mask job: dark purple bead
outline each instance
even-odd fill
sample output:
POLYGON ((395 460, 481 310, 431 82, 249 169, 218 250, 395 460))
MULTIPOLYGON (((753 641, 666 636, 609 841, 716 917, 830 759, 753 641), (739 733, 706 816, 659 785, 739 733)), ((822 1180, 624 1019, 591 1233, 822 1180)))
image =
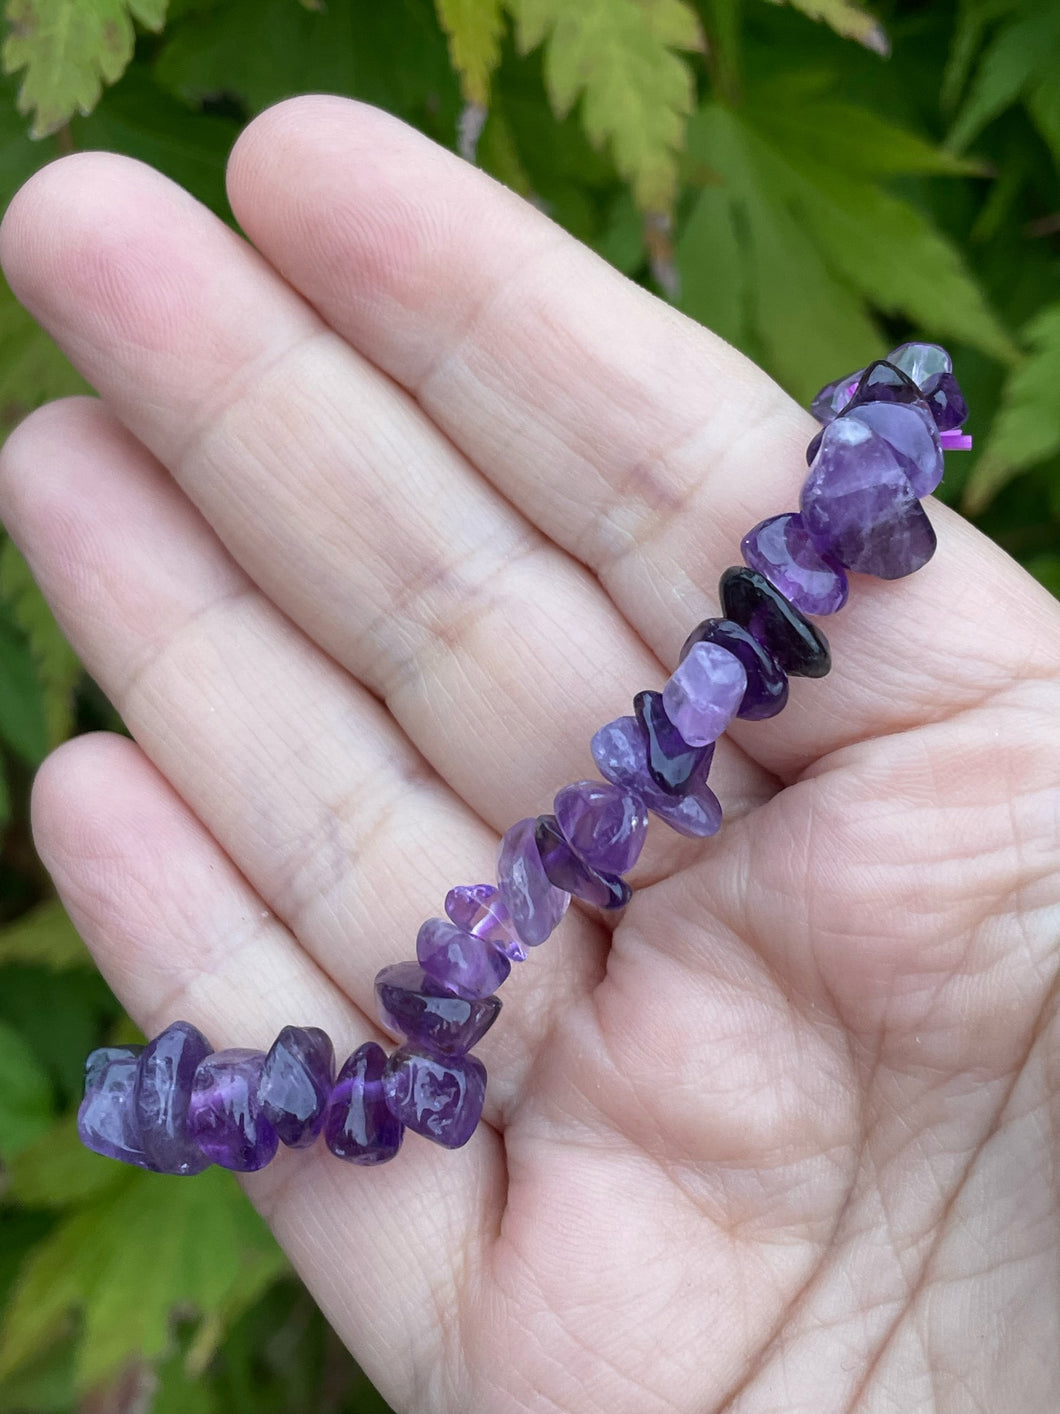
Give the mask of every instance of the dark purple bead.
POLYGON ((814 398, 811 404, 811 413, 821 423, 826 425, 839 415, 850 400, 865 370, 860 369, 824 386, 814 398))
POLYGON ((383 1089, 390 1112, 405 1126, 424 1137, 449 1149, 459 1148, 469 1141, 481 1116, 486 1086, 486 1070, 478 1059, 470 1055, 443 1058, 411 1046, 403 1046, 391 1055, 383 1074, 383 1089))
POLYGON ((635 713, 647 740, 648 748, 647 760, 649 773, 658 787, 672 796, 684 795, 695 781, 707 775, 714 744, 693 747, 683 739, 666 714, 661 692, 646 690, 637 694, 634 700, 635 713))
POLYGON ((685 641, 680 654, 682 661, 696 642, 715 642, 728 649, 742 664, 747 675, 747 688, 737 714, 741 718, 751 720, 767 719, 779 713, 787 703, 789 693, 788 678, 768 649, 745 628, 729 619, 711 618, 700 623, 685 641))
POLYGON ((438 1054, 451 1056, 462 1055, 472 1048, 492 1026, 501 1010, 501 1001, 495 996, 472 1000, 457 996, 430 977, 417 962, 403 962, 386 967, 377 974, 375 985, 380 1018, 384 1025, 406 1037, 413 1043, 438 1054))
POLYGON ((335 1059, 333 1045, 327 1033, 318 1028, 287 1026, 280 1032, 266 1056, 259 1089, 259 1099, 262 1110, 284 1144, 293 1148, 307 1148, 317 1139, 323 1125, 324 1113, 332 1088, 335 1059))
POLYGON ((918 569, 931 558, 935 547, 935 534, 908 479, 887 443, 856 419, 844 416, 828 426, 819 452, 801 491, 802 518, 815 543, 850 569, 885 579, 897 579, 918 569))
POLYGON ((923 389, 923 395, 939 431, 944 432, 953 430, 962 426, 968 415, 967 403, 955 378, 950 373, 939 373, 928 379, 923 389))
POLYGON ((220 1166, 238 1172, 254 1172, 269 1164, 278 1149, 278 1137, 272 1125, 262 1112, 259 1101, 259 1087, 266 1056, 263 1052, 240 1048, 232 1048, 211 1054, 201 1061, 195 1076, 188 1116, 189 1131, 205 1155, 220 1166))
POLYGON ((616 875, 624 874, 637 862, 645 840, 648 822, 647 807, 636 793, 605 782, 585 780, 565 786, 555 796, 554 809, 559 828, 575 853, 591 868, 605 874, 616 875))
POLYGON ((624 907, 632 896, 632 890, 624 880, 594 870, 577 855, 564 837, 554 815, 538 816, 536 832, 537 845, 547 874, 556 886, 600 908, 613 909, 624 907))
POLYGON ((325 1141, 330 1151, 341 1159, 364 1166, 384 1163, 394 1157, 401 1146, 405 1126, 391 1112, 383 1092, 383 1076, 387 1060, 386 1052, 376 1042, 366 1042, 353 1052, 341 1069, 331 1093, 324 1120, 325 1141))
POLYGON ((747 565, 765 576, 800 613, 821 615, 837 612, 846 602, 848 595, 848 581, 842 566, 830 556, 821 554, 814 544, 798 513, 788 513, 769 518, 759 523, 743 538, 741 549, 747 565))
POLYGON ((923 397, 917 384, 901 370, 884 360, 879 360, 867 366, 852 397, 844 410, 847 415, 852 409, 865 403, 882 402, 905 404, 923 402, 923 397))
POLYGON ((921 342, 906 342, 892 350, 887 356, 887 362, 907 375, 922 391, 928 379, 940 373, 952 373, 952 361, 946 350, 938 344, 921 342))
POLYGON ((851 409, 844 416, 863 423, 887 443, 918 497, 924 497, 934 491, 943 478, 944 460, 937 427, 927 405, 922 403, 902 404, 878 402, 862 404, 851 409))
MULTIPOLYGON (((741 566, 728 568, 720 579, 720 595, 725 616, 742 625, 767 648, 782 669, 789 674, 814 678, 822 677, 830 670, 831 662, 827 641, 765 576, 755 570, 741 566)), ((829 427, 842 426, 842 418, 829 427)))
POLYGON ((85 1064, 85 1088, 77 1119, 78 1135, 83 1145, 95 1153, 143 1168, 151 1167, 144 1152, 135 1102, 135 1087, 139 1058, 143 1049, 139 1046, 99 1048, 90 1053, 85 1064))
POLYGON ((535 841, 536 820, 527 818, 519 821, 508 829, 502 839, 498 865, 498 885, 501 897, 521 941, 528 946, 537 946, 548 938, 560 921, 569 903, 570 895, 555 888, 548 879, 538 853, 535 841))
POLYGON ((207 1168, 210 1163, 188 1131, 188 1110, 195 1073, 200 1063, 214 1050, 204 1035, 190 1023, 177 1020, 146 1046, 139 1062, 135 1101, 144 1150, 151 1167, 160 1172, 177 1175, 195 1175, 207 1168))
POLYGON ((431 917, 420 926, 417 938, 417 957, 425 972, 458 996, 469 999, 483 998, 492 994, 507 978, 511 970, 511 964, 505 955, 485 940, 459 928, 447 919, 431 917))
POLYGON ((484 939, 513 961, 524 961, 527 954, 516 933, 511 919, 500 897, 499 891, 492 883, 466 886, 456 886, 448 891, 444 905, 446 914, 455 925, 484 939))
POLYGON ((717 832, 722 822, 721 805, 706 782, 706 772, 696 779, 686 795, 675 797, 658 787, 648 771, 647 738, 636 716, 623 716, 598 729, 592 740, 592 754, 601 774, 610 781, 638 795, 650 811, 679 833, 692 838, 707 837, 717 832))

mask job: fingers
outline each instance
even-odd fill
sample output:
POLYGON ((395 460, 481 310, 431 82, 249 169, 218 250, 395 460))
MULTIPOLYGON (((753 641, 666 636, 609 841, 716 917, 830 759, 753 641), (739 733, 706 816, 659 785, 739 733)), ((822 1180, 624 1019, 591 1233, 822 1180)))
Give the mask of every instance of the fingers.
MULTIPOLYGON (((268 110, 243 132, 230 163, 230 196, 239 220, 260 250, 356 348, 415 394, 422 407, 526 516, 598 574, 624 615, 669 666, 690 626, 717 607, 715 587, 720 570, 737 559, 740 536, 758 519, 795 506, 814 424, 739 354, 623 279, 519 199, 391 117, 343 99, 305 97, 268 110)), ((789 710, 769 724, 736 724, 737 740, 769 768, 787 777, 844 744, 946 717, 1020 675, 1054 671, 1058 612, 1050 598, 959 518, 935 506, 940 550, 925 571, 895 585, 857 579, 849 608, 823 625, 833 644, 835 671, 827 684, 796 683, 789 710), (991 629, 1005 605, 1005 631, 991 629)))
MULTIPOLYGON (((119 996, 150 1036, 179 1016, 199 1026, 218 1049, 233 1046, 267 1048, 283 1024, 314 1024, 329 1030, 340 1059, 374 1033, 265 905, 200 823, 136 746, 120 737, 77 738, 49 759, 38 776, 34 794, 34 837, 73 918, 119 996)), ((263 1172, 246 1176, 245 1185, 323 1308, 371 1376, 397 1407, 411 1407, 416 1382, 443 1360, 437 1323, 438 1302, 451 1310, 458 1304, 456 1270, 473 1271, 482 1244, 498 1220, 503 1167, 497 1135, 482 1125, 468 1147, 453 1154, 410 1135, 395 1161, 378 1169, 356 1168, 331 1156, 321 1143, 307 1151, 283 1150, 263 1172), (399 1341, 407 1355, 395 1361, 392 1350, 399 1341)))
MULTIPOLYGON (((589 740, 597 725, 626 710, 633 690, 659 679, 659 666, 582 567, 544 540, 468 463, 401 389, 343 342, 231 231, 169 182, 135 162, 88 153, 42 172, 19 194, 4 220, 2 252, 9 279, 130 428, 164 461, 251 578, 316 642, 384 699, 409 736, 456 790, 498 829, 542 807, 560 784, 590 772, 589 740)), ((769 789, 761 773, 734 765, 717 776, 734 802, 769 789)))
MULTIPOLYGON (((322 969, 367 1015, 374 1015, 373 979, 380 966, 413 956, 416 930, 423 918, 439 912, 448 886, 491 877, 497 837, 458 802, 403 739, 376 701, 292 626, 246 578, 160 467, 100 404, 80 398, 36 412, 11 435, 0 456, 0 509, 72 641, 143 747, 265 901, 322 969)), ((564 925, 563 945, 521 966, 505 988, 506 1013, 483 1043, 494 1116, 510 1102, 538 1044, 565 998, 581 995, 601 968, 602 935, 585 915, 574 913, 564 925)))

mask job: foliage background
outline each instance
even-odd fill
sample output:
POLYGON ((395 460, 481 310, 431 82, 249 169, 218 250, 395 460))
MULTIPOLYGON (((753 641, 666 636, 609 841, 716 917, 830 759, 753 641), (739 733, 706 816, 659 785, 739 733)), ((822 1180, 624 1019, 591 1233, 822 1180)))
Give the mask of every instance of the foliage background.
MULTIPOLYGON (((753 355, 797 397, 914 334, 948 343, 970 400, 977 453, 950 457, 943 493, 1060 594, 1060 17, 1059 0, 885 0, 872 16, 843 0, 506 0, 7 0, 0 101, 0 194, 5 203, 30 172, 65 151, 104 146, 156 164, 228 221, 223 160, 242 123, 285 95, 318 89, 356 96, 395 112, 525 194, 608 259, 753 355)), ((0 534, 0 1411, 28 1411, 368 1414, 386 1408, 330 1333, 227 1173, 212 1171, 192 1184, 123 1170, 78 1149, 72 1123, 86 1051, 136 1032, 92 967, 34 855, 27 822, 31 775, 49 749, 74 732, 121 725, 62 638, 14 546, 0 534)), ((5 288, 0 294, 0 431, 41 402, 84 386, 5 288)))

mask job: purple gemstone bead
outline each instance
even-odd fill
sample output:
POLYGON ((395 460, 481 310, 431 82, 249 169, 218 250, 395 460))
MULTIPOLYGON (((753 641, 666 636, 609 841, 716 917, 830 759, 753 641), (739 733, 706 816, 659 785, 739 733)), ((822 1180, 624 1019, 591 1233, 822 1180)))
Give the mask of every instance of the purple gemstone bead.
POLYGON ((605 874, 620 875, 628 871, 639 857, 646 837, 648 818, 646 806, 637 794, 608 783, 585 780, 563 787, 554 798, 554 811, 560 830, 575 853, 591 868, 605 874))
POLYGON ((665 713, 684 740, 693 746, 705 746, 714 742, 722 735, 737 712, 747 687, 747 674, 738 658, 718 643, 700 642, 694 645, 663 687, 662 700, 665 713))
POLYGON ((545 815, 538 818, 536 832, 537 845, 547 874, 556 886, 600 908, 613 909, 624 907, 632 896, 632 889, 623 879, 595 871, 578 857, 562 834, 555 816, 545 815))
POLYGON ((377 974, 375 984, 380 1020, 390 1029, 407 1037, 409 1041, 434 1053, 449 1056, 462 1055, 472 1048, 494 1023, 501 1009, 501 1001, 495 996, 472 1000, 457 996, 430 977, 417 962, 403 962, 386 967, 377 974))
POLYGON ((238 1172, 252 1172, 261 1169, 275 1156, 278 1146, 277 1132, 261 1110, 258 1094, 265 1058, 263 1052, 240 1048, 232 1048, 211 1054, 201 1061, 194 1079, 188 1118, 189 1131, 208 1158, 222 1167, 238 1172))
POLYGON ((741 661, 747 677, 747 688, 737 714, 741 718, 751 720, 768 719, 781 711, 788 701, 789 691, 788 677, 771 652, 745 627, 729 619, 711 618, 700 623, 687 638, 681 650, 680 659, 684 659, 696 642, 718 643, 741 661))
POLYGON ((650 810, 677 832, 692 839, 712 836, 720 827, 722 819, 721 805, 706 782, 706 772, 699 776, 685 795, 676 797, 660 789, 649 773, 647 739, 636 717, 623 716, 598 729, 592 740, 592 753, 598 768, 606 779, 638 795, 650 810))
POLYGON ((661 693, 646 689, 634 697, 634 709, 647 743, 649 773, 658 788, 674 797, 685 794, 697 780, 706 776, 713 753, 713 745, 693 746, 684 739, 666 714, 661 693))
POLYGON ((865 370, 861 369, 825 385, 814 398, 811 404, 811 412, 819 422, 826 425, 836 418, 850 401, 865 370))
POLYGON ((188 1109, 195 1074, 200 1062, 214 1050, 204 1035, 189 1023, 177 1020, 146 1046, 139 1061, 135 1097, 135 1103, 144 1151, 150 1166, 160 1172, 177 1175, 195 1175, 207 1168, 210 1163, 188 1131, 188 1109))
POLYGON ((944 460, 936 424, 926 403, 903 404, 878 402, 858 405, 844 415, 867 426, 887 443, 918 497, 923 497, 934 491, 943 478, 944 460))
POLYGON ((444 906, 446 914, 455 925, 487 941, 512 961, 523 961, 528 956, 516 934, 511 919, 496 887, 491 884, 480 884, 468 886, 456 886, 447 893, 444 906))
POLYGON ((802 518, 816 545, 850 569, 885 579, 896 579, 917 570, 931 558, 936 544, 934 531, 896 457, 884 440, 858 420, 845 416, 827 427, 820 449, 801 492, 802 518))
POLYGON ((788 674, 815 678, 825 676, 830 670, 831 662, 827 639, 763 574, 746 566, 734 566, 724 570, 719 583, 719 592, 725 616, 742 625, 764 645, 782 669, 788 674))
POLYGON ((312 1145, 322 1129, 325 1109, 332 1089, 335 1059, 333 1045, 327 1033, 318 1028, 287 1026, 280 1032, 266 1056, 259 1088, 259 1101, 262 1111, 282 1142, 290 1148, 303 1148, 312 1145))
POLYGON ((922 391, 929 378, 941 373, 952 373, 952 361, 946 350, 938 344, 921 342, 906 342, 892 350, 887 356, 887 362, 905 373, 922 391))
POLYGON ((85 1092, 78 1111, 77 1125, 80 1141, 90 1150, 100 1155, 145 1168, 151 1167, 144 1152, 135 1102, 135 1085, 142 1046, 100 1048, 90 1053, 85 1063, 85 1092))
POLYGON ((570 895, 554 887, 549 880, 540 858, 535 841, 536 820, 524 818, 508 829, 502 839, 498 867, 498 885, 501 897, 521 941, 528 946, 537 946, 548 938, 560 921, 569 903, 570 895))
POLYGON ((390 1112, 383 1090, 383 1076, 387 1060, 386 1052, 376 1042, 366 1042, 351 1054, 340 1070, 325 1113, 324 1126, 325 1141, 330 1151, 341 1159, 365 1166, 384 1163, 394 1157, 401 1146, 405 1126, 390 1112))
POLYGON ((470 1055, 443 1058, 411 1046, 402 1046, 391 1055, 383 1075, 383 1088, 388 1107, 397 1120, 413 1131, 449 1149, 459 1148, 468 1142, 480 1118, 485 1095, 486 1070, 478 1059, 470 1055))
POLYGON ((923 398, 919 387, 904 372, 885 360, 879 360, 867 366, 850 401, 843 413, 849 413, 854 407, 871 402, 887 402, 905 404, 922 402, 923 398))
POLYGON ((506 980, 512 968, 506 956, 485 940, 459 928, 445 918, 430 918, 421 925, 417 937, 417 957, 425 972, 459 997, 475 999, 488 997, 506 980))
POLYGON ((830 556, 822 553, 815 547, 798 513, 787 513, 763 520, 744 536, 740 546, 746 564, 763 575, 803 614, 825 615, 837 612, 846 602, 848 595, 848 581, 842 566, 830 556))
POLYGON ((928 379, 923 388, 923 395, 940 432, 947 432, 961 427, 968 415, 967 403, 956 380, 952 374, 942 372, 928 379))

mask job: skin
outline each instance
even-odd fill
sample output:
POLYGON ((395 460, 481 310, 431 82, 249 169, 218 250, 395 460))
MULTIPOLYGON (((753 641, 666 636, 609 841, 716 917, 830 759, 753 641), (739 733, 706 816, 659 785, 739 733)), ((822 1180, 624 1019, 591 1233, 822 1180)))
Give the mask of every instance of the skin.
MULTIPOLYGON (((627 282, 513 195, 380 111, 314 96, 266 111, 240 137, 229 166, 229 197, 250 245, 154 171, 112 154, 76 154, 39 172, 12 202, 0 234, 7 279, 101 394, 43 407, 13 432, 0 458, 0 510, 76 648, 135 736, 77 738, 45 763, 33 793, 36 841, 65 901, 115 990, 149 1034, 183 1016, 221 1045, 266 1046, 284 1023, 324 1025, 342 1055, 373 1035, 373 974, 403 956, 450 884, 490 878, 500 831, 547 806, 558 785, 591 775, 590 734, 671 669, 688 628, 717 609, 716 583, 750 524, 795 504, 813 421, 732 348, 627 282)), ((714 840, 682 841, 656 822, 618 925, 580 908, 511 976, 501 1019, 479 1049, 490 1075, 485 1124, 454 1154, 411 1136, 393 1164, 362 1171, 317 1150, 285 1153, 245 1185, 332 1322, 396 1410, 427 1414, 830 1414, 834 1411, 1053 1411, 1060 1374, 1060 1021, 1060 607, 954 512, 931 503, 940 549, 920 574, 890 584, 854 577, 850 605, 827 625, 836 667, 824 682, 797 681, 781 718, 733 726, 711 775, 728 817, 714 840)))

